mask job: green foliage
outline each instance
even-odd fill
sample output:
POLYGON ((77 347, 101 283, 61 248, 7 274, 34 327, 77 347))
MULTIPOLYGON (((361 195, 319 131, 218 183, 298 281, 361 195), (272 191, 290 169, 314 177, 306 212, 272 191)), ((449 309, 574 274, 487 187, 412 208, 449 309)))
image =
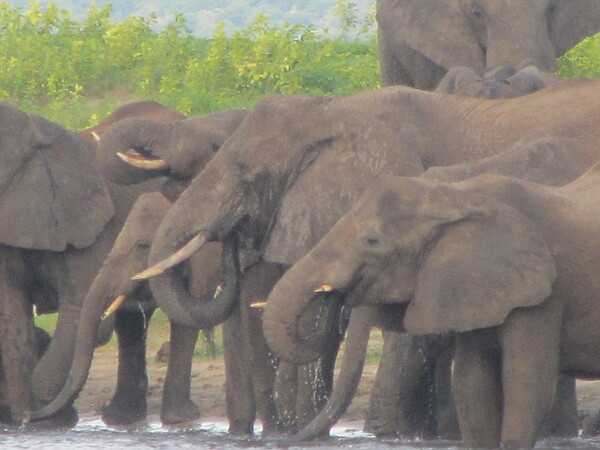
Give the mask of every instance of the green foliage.
POLYGON ((570 78, 576 77, 595 78, 600 78, 600 33, 586 38, 569 51, 558 60, 558 72, 560 76, 570 78))
MULTIPOLYGON (((191 35, 183 15, 177 15, 162 31, 155 31, 156 15, 145 18, 131 16, 120 22, 111 20, 111 6, 91 7, 86 17, 78 22, 67 12, 51 5, 42 10, 38 2, 32 2, 27 10, 23 11, 0 2, 0 99, 8 99, 26 110, 34 111, 71 128, 81 128, 92 125, 118 104, 136 98, 154 99, 189 114, 199 114, 236 107, 248 107, 268 94, 299 94, 332 95, 347 94, 378 86, 378 69, 374 35, 353 41, 331 36, 307 26, 286 24, 274 27, 264 15, 260 15, 248 26, 228 37, 222 24, 209 40, 191 35)), ((364 25, 355 15, 354 2, 339 2, 347 32, 356 27, 356 34, 364 37, 364 25)))

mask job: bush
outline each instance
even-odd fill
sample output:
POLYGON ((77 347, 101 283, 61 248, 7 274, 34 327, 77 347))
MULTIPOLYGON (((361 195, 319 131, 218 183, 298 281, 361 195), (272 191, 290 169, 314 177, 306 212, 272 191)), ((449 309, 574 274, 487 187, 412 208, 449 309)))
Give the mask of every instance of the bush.
POLYGON ((377 62, 374 36, 367 40, 350 42, 320 33, 310 27, 294 25, 272 26, 265 16, 258 16, 250 26, 229 37, 220 26, 210 40, 193 36, 187 28, 184 17, 179 15, 160 33, 152 30, 157 18, 130 17, 120 22, 111 21, 111 7, 91 7, 85 20, 75 21, 68 12, 51 5, 42 11, 38 2, 34 2, 24 11, 0 2, 0 99, 8 99, 26 110, 38 112, 71 128, 80 128, 93 125, 113 104, 135 98, 151 98, 189 114, 199 114, 235 107, 251 106, 263 96, 271 94, 302 94, 331 95, 346 94, 377 86, 377 62), (93 100, 108 97, 108 101, 93 100))

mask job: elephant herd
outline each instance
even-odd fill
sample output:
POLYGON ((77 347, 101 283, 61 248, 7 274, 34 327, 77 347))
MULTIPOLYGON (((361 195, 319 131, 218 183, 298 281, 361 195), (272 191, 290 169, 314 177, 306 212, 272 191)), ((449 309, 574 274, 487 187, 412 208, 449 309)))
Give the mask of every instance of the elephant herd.
POLYGON ((0 149, 6 157, 0 172, 0 266, 0 354, 0 420, 14 423, 45 422, 58 426, 78 420, 72 404, 87 379, 94 351, 115 329, 119 346, 117 388, 101 414, 108 424, 128 424, 145 418, 147 386, 145 346, 147 324, 157 306, 169 317, 171 349, 162 397, 161 420, 171 425, 196 420, 201 413, 190 397, 192 355, 199 330, 224 323, 227 413, 231 433, 252 434, 257 416, 265 434, 285 433, 290 441, 324 437, 351 402, 361 376, 371 328, 383 329, 384 347, 366 415, 365 429, 375 435, 459 439, 473 448, 530 448, 544 434, 576 435, 578 431, 575 378, 600 378, 600 298, 600 250, 594 245, 600 232, 600 167, 600 81, 559 79, 552 74, 555 59, 587 35, 600 31, 600 0, 377 0, 377 14, 382 89, 344 97, 275 96, 264 99, 251 110, 234 110, 189 118, 152 101, 137 102, 120 107, 98 126, 75 133, 5 103, 0 105, 0 149), (33 308, 39 313, 58 311, 58 325, 51 339, 33 326, 33 308), (333 369, 344 335, 345 346, 336 380, 333 369))

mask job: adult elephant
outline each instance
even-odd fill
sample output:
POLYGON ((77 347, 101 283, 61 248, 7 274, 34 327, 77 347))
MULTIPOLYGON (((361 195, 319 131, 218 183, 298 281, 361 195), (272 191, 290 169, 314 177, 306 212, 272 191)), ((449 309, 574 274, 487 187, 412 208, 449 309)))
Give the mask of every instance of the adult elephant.
MULTIPOLYGON (((156 190, 159 184, 155 179, 134 187, 120 186, 105 179, 104 183, 114 206, 115 213, 94 244, 85 249, 67 249, 64 255, 45 255, 39 258, 39 265, 52 265, 57 269, 45 271, 45 279, 61 287, 50 290, 54 295, 39 295, 34 299, 38 313, 58 312, 58 320, 49 349, 36 366, 33 375, 34 398, 39 405, 50 401, 62 387, 71 363, 82 302, 96 274, 113 245, 137 197, 143 193, 156 190)), ((145 314, 151 315, 153 307, 142 312, 137 307, 135 311, 121 311, 114 320, 108 321, 99 333, 98 343, 109 339, 114 324, 119 342, 119 366, 116 392, 104 411, 105 420, 112 423, 130 423, 144 416, 146 408, 145 399, 147 380, 145 369, 145 314)), ((151 101, 142 101, 124 105, 116 110, 97 126, 80 132, 79 136, 85 140, 80 144, 81 151, 89 156, 97 172, 98 167, 94 157, 97 141, 112 124, 127 117, 148 115, 157 121, 171 121, 183 118, 183 114, 151 101)), ((65 411, 61 418, 56 419, 60 422, 72 422, 73 418, 65 411)))
MULTIPOLYGON (((157 275, 150 283, 155 300, 171 319, 192 326, 215 305, 211 302, 200 304, 188 295, 180 270, 168 270, 187 259, 207 242, 215 241, 228 242, 238 236, 244 250, 258 252, 266 262, 290 265, 305 254, 326 233, 376 177, 388 174, 419 175, 428 167, 452 164, 491 156, 513 146, 516 142, 537 140, 552 132, 560 139, 571 139, 573 151, 578 151, 581 164, 591 164, 597 155, 597 135, 596 120, 600 112, 599 82, 571 82, 524 97, 505 100, 491 100, 444 95, 398 87, 342 98, 318 97, 275 97, 264 100, 244 120, 202 172, 180 196, 161 223, 151 248, 150 261, 156 265, 138 279, 157 275), (561 113, 549 114, 552 105, 560 105, 561 113)), ((53 404, 37 414, 42 415, 50 413, 79 388, 73 385, 53 404)), ((306 334, 309 344, 323 344, 323 339, 306 334)), ((310 330, 312 323, 302 323, 310 330)))
POLYGON ((559 373, 590 378, 600 378, 600 355, 593 349, 598 337, 597 273, 600 253, 594 244, 600 227, 597 217, 600 171, 597 164, 584 175, 561 189, 487 174, 454 185, 417 178, 392 177, 380 179, 332 229, 312 251, 294 265, 278 283, 270 295, 265 319, 267 340, 274 351, 293 362, 304 363, 312 359, 318 337, 307 341, 295 332, 306 311, 319 307, 329 312, 338 303, 382 307, 410 332, 418 335, 455 333, 454 389, 465 446, 472 448, 533 448, 543 419, 550 410, 559 373))
MULTIPOLYGON (((456 439, 461 437, 449 388, 451 376, 451 353, 453 347, 448 339, 445 344, 439 339, 431 339, 407 335, 395 331, 383 330, 384 348, 373 386, 365 421, 364 430, 379 436, 394 436, 456 439), (400 382, 393 379, 401 373, 400 382), (413 357, 418 352, 422 357, 413 357)), ((454 67, 449 70, 436 88, 436 92, 484 98, 510 98, 529 94, 541 89, 558 85, 561 81, 552 74, 545 72, 534 66, 528 66, 518 70, 511 66, 501 66, 480 75, 468 67, 454 67)), ((551 419, 546 423, 548 435, 573 436, 578 433, 575 381, 561 377, 559 401, 551 419)), ((541 175, 526 161, 521 163, 517 157, 507 168, 508 159, 501 163, 493 157, 486 166, 495 173, 495 165, 499 163, 502 173, 528 178, 541 175), (524 167, 532 171, 523 173, 524 167)), ((325 415, 330 419, 324 421, 323 414, 300 435, 307 437, 333 419, 338 413, 325 415)), ((348 384, 353 378, 343 376, 335 397, 342 394, 351 398, 356 387, 348 384)), ((454 176, 462 171, 477 173, 479 166, 469 165, 449 171, 441 167, 442 177, 454 176)), ((545 146, 538 143, 527 152, 527 158, 536 158, 536 146, 543 152, 545 146)), ((573 178, 564 179, 554 172, 551 184, 568 181, 573 178)), ((358 333, 365 335, 365 327, 353 320, 358 333)))
POLYGON ((103 180, 95 170, 92 157, 83 140, 59 126, 34 115, 27 114, 6 103, 0 103, 0 127, 2 131, 1 153, 4 159, 0 182, 2 192, 0 234, 1 248, 0 257, 3 299, 0 303, 0 328, 2 364, 11 419, 16 423, 27 421, 37 392, 32 385, 34 365, 32 305, 44 298, 60 299, 62 310, 73 319, 78 312, 77 299, 73 297, 71 289, 76 281, 71 280, 69 265, 73 263, 72 255, 87 252, 101 240, 106 228, 114 213, 114 207, 103 180))
MULTIPOLYGON (((297 426, 296 422, 300 417, 306 424, 314 415, 312 384, 308 383, 316 377, 306 368, 299 369, 285 363, 279 365, 276 378, 273 359, 264 342, 260 312, 249 307, 250 303, 266 297, 271 287, 283 271, 277 264, 257 264, 251 255, 244 253, 244 280, 241 284, 241 300, 243 308, 234 307, 228 300, 221 300, 219 313, 203 322, 204 326, 221 321, 231 314, 224 326, 227 412, 230 424, 230 432, 251 434, 257 410, 262 420, 264 434, 297 426)), ((101 172, 112 181, 128 185, 161 175, 169 177, 161 191, 169 201, 175 201, 178 195, 214 154, 243 118, 247 111, 233 110, 161 125, 145 119, 124 119, 109 131, 98 144, 98 161, 101 172)), ((199 411, 189 397, 191 360, 198 327, 182 326, 176 322, 171 322, 171 345, 178 350, 171 353, 163 394, 161 418, 166 423, 186 422, 197 418, 199 411)), ((196 255, 187 270, 189 291, 199 301, 212 297, 219 282, 220 245, 215 244, 196 255)), ((113 262, 106 271, 134 276, 135 265, 113 262)), ((133 229, 143 230, 136 222, 145 222, 132 212, 127 221, 133 229)), ((91 356, 92 346, 82 351, 87 361, 91 356)), ((144 235, 151 235, 151 221, 147 221, 144 235)), ((103 301, 103 297, 96 296, 87 301, 95 302, 103 301)), ((102 290, 109 293, 115 290, 106 285, 102 290)), ((99 275, 107 281, 115 277, 99 275)), ((332 349, 332 355, 328 360, 333 360, 336 349, 332 349)), ((81 346, 86 339, 77 338, 81 346)), ((120 255, 126 251, 115 249, 120 255)))
POLYGON ((505 65, 516 65, 526 61, 544 70, 553 71, 556 59, 585 37, 600 31, 600 2, 596 0, 539 0, 528 2, 518 2, 507 0, 377 0, 377 13, 381 82, 385 86, 402 84, 423 89, 434 89, 448 70, 455 66, 466 66, 481 74, 487 69, 505 65))

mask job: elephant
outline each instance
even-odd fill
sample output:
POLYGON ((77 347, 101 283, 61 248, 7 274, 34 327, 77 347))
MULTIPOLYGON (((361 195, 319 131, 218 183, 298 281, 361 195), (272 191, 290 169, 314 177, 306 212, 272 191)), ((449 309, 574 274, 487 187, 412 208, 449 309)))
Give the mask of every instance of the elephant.
MULTIPOLYGON (((591 165, 597 156, 596 118, 600 112, 600 99, 597 92, 598 81, 573 81, 523 97, 501 100, 491 100, 439 94, 402 87, 394 87, 342 98, 300 96, 267 98, 246 116, 238 128, 171 207, 158 228, 149 253, 151 268, 135 277, 137 281, 149 278, 154 299, 171 319, 193 327, 215 308, 214 302, 199 303, 189 296, 180 270, 171 269, 187 259, 208 242, 226 242, 236 237, 242 250, 259 253, 263 261, 289 266, 309 251, 348 209, 375 178, 385 175, 417 176, 428 168, 480 159, 506 151, 519 142, 532 142, 548 136, 568 140, 573 157, 584 167, 591 165), (559 105, 560 113, 550 114, 552 110, 559 105)), ((78 386, 64 390, 57 400, 35 414, 40 418, 56 409, 78 386)), ((325 345, 324 339, 314 338, 316 342, 325 345)))
MULTIPOLYGON (((79 249, 70 247, 60 253, 36 253, 32 261, 44 269, 39 278, 45 289, 32 291, 33 301, 38 313, 58 312, 58 323, 47 351, 36 365, 32 375, 33 396, 36 406, 49 402, 62 387, 70 366, 81 305, 93 279, 112 246, 135 200, 141 193, 155 191, 158 185, 155 180, 133 187, 123 187, 104 179, 103 184, 106 188, 115 212, 94 243, 86 248, 79 249)), ((145 388, 147 381, 145 370, 145 351, 142 338, 144 334, 144 314, 151 314, 150 310, 143 313, 136 309, 124 318, 125 312, 105 322, 99 333, 97 344, 101 344, 109 339, 114 325, 118 336, 120 349, 118 377, 116 393, 104 412, 105 420, 114 423, 128 423, 136 420, 145 413, 145 388), (139 336, 132 341, 131 334, 139 336)), ((117 109, 96 127, 79 132, 78 151, 88 155, 96 173, 98 168, 94 156, 97 140, 108 126, 125 117, 147 114, 157 120, 174 120, 184 116, 155 102, 134 102, 117 109)), ((53 423, 61 426, 66 423, 74 423, 76 419, 75 411, 71 408, 53 418, 53 423)))
MULTIPOLYGON (((460 437, 451 396, 447 394, 451 360, 448 356, 452 345, 442 345, 437 341, 384 330, 384 348, 373 387, 363 430, 378 436, 431 437, 437 436, 448 439, 455 439, 460 437), (395 374, 402 374, 401 382, 391 382, 395 374), (411 358, 417 349, 422 358, 411 358), (396 354, 390 354, 389 350, 394 350, 396 354), (440 353, 441 348, 447 349, 440 353)), ((533 66, 528 66, 517 71, 513 66, 502 66, 486 72, 483 76, 477 75, 474 70, 464 67, 454 67, 449 70, 436 88, 435 92, 486 98, 510 98, 529 94, 546 87, 556 86, 559 82, 558 78, 533 66)), ((573 393, 572 398, 562 398, 556 405, 562 405, 553 416, 554 424, 550 426, 549 433, 564 436, 577 434, 576 415, 575 381, 571 380, 572 387, 564 391, 573 393)), ((530 164, 523 164, 519 158, 508 159, 503 163, 492 158, 488 162, 492 169, 496 163, 504 164, 508 163, 513 166, 498 168, 503 173, 529 178, 531 174, 521 170, 525 168, 540 172, 530 164)), ((328 421, 318 420, 299 436, 313 436, 309 430, 321 430, 328 421)), ((557 182, 562 178, 565 182, 573 179, 561 177, 556 171, 568 176, 571 172, 556 165, 552 181, 557 182)), ((452 172, 440 167, 443 176, 451 176, 453 172, 467 169, 479 171, 479 167, 467 163, 465 169, 455 168, 452 172)), ((339 389, 351 397, 350 385, 343 386, 339 389)), ((561 378, 561 387, 567 382, 561 378)), ((528 157, 535 157, 535 153, 531 152, 528 157)))
MULTIPOLYGON (((551 187, 517 179, 487 174, 453 184, 412 177, 381 177, 312 250, 287 271, 270 293, 265 313, 265 334, 272 349, 282 357, 301 364, 313 359, 317 335, 310 341, 297 334, 303 315, 312 308, 335 309, 340 304, 384 306, 408 332, 416 335, 452 334, 456 341, 453 387, 465 446, 472 448, 533 448, 544 416, 549 412, 559 373, 588 378, 600 378, 600 359, 595 344, 598 338, 596 297, 599 253, 594 244, 600 225, 594 213, 600 188, 600 165, 596 164, 581 177, 562 187, 551 187)), ((315 324, 316 333, 327 331, 315 324)))
POLYGON ((596 0, 543 0, 528 2, 517 2, 510 0, 378 0, 376 6, 381 84, 385 86, 394 85, 405 85, 430 90, 435 88, 449 69, 456 66, 468 67, 480 74, 486 70, 505 65, 522 66, 532 64, 543 70, 553 71, 556 59, 585 37, 600 31, 600 3, 596 0))
MULTIPOLYGON (((350 403, 358 387, 365 358, 371 325, 379 325, 386 333, 398 333, 398 337, 385 340, 382 358, 388 358, 381 362, 376 375, 380 388, 374 392, 381 396, 383 392, 389 397, 371 398, 367 418, 373 424, 383 427, 390 426, 397 427, 398 434, 405 437, 418 436, 429 438, 441 436, 447 439, 460 439, 455 409, 450 390, 450 364, 454 348, 452 339, 439 336, 426 336, 420 339, 400 333, 402 328, 382 322, 377 312, 370 312, 370 321, 365 319, 366 312, 361 312, 362 318, 354 318, 354 333, 349 333, 341 370, 332 395, 317 417, 293 437, 293 441, 307 441, 319 437, 341 417, 350 403)), ((510 149, 497 155, 475 161, 439 167, 431 167, 422 174, 422 178, 449 183, 463 181, 486 173, 503 175, 528 181, 553 186, 564 185, 581 175, 587 168, 586 162, 574 155, 572 141, 553 138, 543 138, 534 141, 518 142, 510 149)), ((544 434, 572 434, 577 432, 578 421, 576 403, 575 386, 571 377, 560 377, 554 409, 544 424, 544 434)))
MULTIPOLYGON (((306 423, 315 415, 320 402, 314 405, 312 387, 306 380, 316 378, 309 370, 280 364, 275 375, 271 356, 264 342, 259 309, 249 308, 251 302, 265 297, 281 272, 277 265, 269 264, 254 265, 251 257, 244 264, 244 279, 241 284, 241 300, 245 307, 231 311, 223 309, 232 316, 224 324, 227 411, 232 434, 252 433, 257 409, 262 419, 264 434, 281 431, 296 426, 300 417, 306 423), (252 357, 240 357, 239 348, 248 348, 250 342, 252 357), (280 394, 274 395, 275 388, 280 394)), ((179 193, 212 156, 238 125, 247 111, 233 110, 159 125, 145 119, 128 119, 122 121, 105 134, 98 145, 98 168, 111 181, 128 185, 161 175, 167 176, 168 180, 160 191, 170 201, 175 201, 179 193)), ((184 370, 167 370, 161 420, 166 423, 187 422, 199 417, 199 411, 189 397, 191 359, 197 330, 171 322, 172 342, 179 351, 171 353, 169 367, 188 368, 184 370), (169 395, 170 386, 180 386, 179 395, 169 395)), ((210 298, 218 285, 219 257, 218 245, 194 257, 187 272, 189 277, 189 289, 196 299, 210 298)), ((333 361, 338 347, 333 347, 328 361, 333 361)), ((330 376, 325 382, 324 389, 329 389, 332 381, 330 376)), ((138 220, 130 215, 127 222, 138 220)), ((324 372, 334 370, 332 366, 324 372)))
POLYGON ((0 149, 4 158, 1 180, 3 199, 1 204, 3 220, 0 224, 2 248, 0 253, 3 299, 0 303, 0 335, 3 375, 11 421, 19 424, 27 421, 36 399, 35 374, 41 363, 52 351, 53 341, 39 363, 34 362, 34 334, 32 306, 42 300, 54 303, 60 297, 62 311, 72 318, 78 311, 76 299, 71 291, 77 281, 70 278, 70 266, 80 253, 85 253, 101 239, 114 213, 114 206, 103 180, 95 170, 91 155, 84 142, 76 135, 36 115, 25 113, 4 101, 0 106, 0 126, 3 131, 0 149))

